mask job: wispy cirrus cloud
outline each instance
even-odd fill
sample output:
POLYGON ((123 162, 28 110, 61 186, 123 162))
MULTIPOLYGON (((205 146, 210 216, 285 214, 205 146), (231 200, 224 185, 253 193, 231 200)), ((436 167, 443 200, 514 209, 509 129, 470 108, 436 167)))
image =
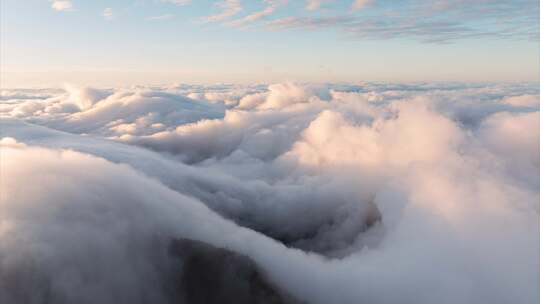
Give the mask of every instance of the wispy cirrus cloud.
POLYGON ((192 1, 190 0, 160 0, 160 2, 174 4, 180 6, 182 6, 187 5, 192 3, 192 1))
POLYGON ((275 12, 278 7, 286 3, 286 0, 265 0, 264 2, 268 5, 264 9, 260 11, 254 12, 240 19, 235 20, 226 24, 235 27, 241 27, 246 26, 254 22, 261 20, 270 16, 275 12))
POLYGON ((306 0, 305 8, 310 11, 312 11, 320 9, 322 5, 323 5, 326 3, 332 2, 335 0, 306 0))
POLYGON ((162 15, 152 16, 145 18, 145 20, 150 21, 154 21, 169 20, 175 18, 175 15, 171 14, 166 14, 162 15))
POLYGON ((347 25, 353 24, 355 19, 351 16, 347 16, 343 15, 344 16, 320 17, 286 17, 278 19, 273 20, 267 23, 267 27, 272 30, 299 29, 317 30, 326 27, 339 27, 347 25))
MULTIPOLYGON (((308 15, 283 17, 269 21, 266 25, 268 29, 275 30, 300 29, 311 30, 324 30, 333 29, 350 39, 360 39, 381 40, 401 38, 406 38, 429 43, 446 43, 458 40, 482 37, 490 37, 494 39, 533 40, 540 38, 537 17, 540 12, 540 3, 532 0, 522 0, 513 2, 494 0, 453 1, 442 0, 429 3, 421 0, 409 2, 398 7, 381 4, 375 7, 376 2, 372 0, 358 0, 351 3, 352 12, 336 13, 332 15, 308 15)), ((308 1, 313 4, 312 9, 316 9, 322 1, 308 1)))
MULTIPOLYGON (((403 1, 398 4, 378 0, 349 0, 344 3, 333 0, 303 0, 304 7, 285 6, 291 1, 283 0, 263 0, 257 2, 265 4, 262 8, 256 9, 251 6, 244 7, 241 0, 219 0, 214 2, 215 13, 198 18, 199 23, 215 23, 242 29, 258 23, 263 28, 274 30, 305 29, 314 31, 332 30, 348 39, 365 40, 382 40, 402 38, 430 43, 446 43, 459 40, 486 37, 497 39, 540 41, 540 29, 538 25, 538 16, 540 12, 540 3, 536 0, 517 0, 513 1, 493 0, 415 0, 403 1), (275 14, 280 7, 284 7, 279 14, 275 14)), ((74 5, 72 0, 49 0, 53 9, 60 12, 74 11, 74 5)), ((182 6, 190 4, 193 0, 159 0, 159 2, 182 6)), ((173 14, 168 12, 161 15, 147 17, 146 20, 165 20, 173 18, 173 14)), ((107 20, 114 18, 112 9, 107 8, 102 15, 107 20)))
POLYGON ((360 10, 366 7, 366 6, 371 4, 374 3, 374 0, 355 0, 352 5, 352 9, 355 10, 360 10))
POLYGON ((215 5, 221 9, 221 12, 217 14, 208 16, 202 18, 202 21, 206 23, 221 22, 230 18, 234 16, 240 12, 243 8, 241 4, 240 0, 224 0, 215 4, 215 5))
MULTIPOLYGON (((335 0, 306 0, 305 9, 309 11, 314 11, 319 9, 323 6, 330 3, 335 2, 335 0)), ((375 0, 353 0, 351 4, 351 8, 354 10, 359 10, 375 2, 375 0)))

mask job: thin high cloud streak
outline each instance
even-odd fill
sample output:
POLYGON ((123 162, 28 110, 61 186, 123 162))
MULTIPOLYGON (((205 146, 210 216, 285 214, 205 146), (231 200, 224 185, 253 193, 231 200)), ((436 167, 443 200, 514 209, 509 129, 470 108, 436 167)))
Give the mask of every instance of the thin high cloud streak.
POLYGON ((184 6, 192 3, 192 1, 190 0, 160 0, 161 2, 166 3, 174 4, 180 6, 184 6))
MULTIPOLYGON (((428 43, 445 43, 457 40, 484 37, 517 40, 538 40, 540 33, 537 24, 537 17, 540 12, 540 4, 535 0, 503 1, 496 0, 482 1, 430 1, 416 0, 403 2, 400 6, 387 6, 382 1, 368 0, 356 0, 351 3, 349 11, 344 12, 332 7, 339 1, 307 0, 305 9, 316 14, 301 14, 275 18, 270 18, 281 4, 287 4, 286 0, 281 3, 272 2, 262 11, 252 13, 242 18, 224 23, 238 27, 245 27, 266 19, 260 26, 270 30, 304 29, 313 30, 326 30, 330 28, 350 39, 392 39, 406 37, 428 43), (323 7, 332 8, 329 13, 316 13, 323 7)), ((224 14, 233 10, 226 10, 218 16, 227 16, 221 21, 238 13, 240 9, 232 14, 224 14)))
POLYGON ((175 15, 171 14, 163 14, 165 15, 160 15, 148 17, 145 19, 148 21, 154 21, 167 20, 175 18, 175 15))
POLYGON ((216 3, 215 6, 222 10, 217 14, 213 15, 202 18, 202 21, 206 23, 221 22, 230 18, 234 16, 243 10, 240 0, 225 0, 216 3))
MULTIPOLYGON (((245 3, 239 0, 224 0, 214 2, 213 9, 219 12, 200 17, 198 23, 215 23, 238 28, 257 28, 261 30, 326 30, 331 29, 346 38, 359 40, 372 39, 377 40, 407 38, 428 43, 446 43, 464 39, 487 38, 537 41, 540 36, 537 22, 540 11, 540 4, 535 0, 516 0, 512 1, 490 0, 457 1, 441 0, 434 1, 416 0, 403 1, 398 4, 372 0, 360 0, 348 1, 344 9, 343 2, 331 0, 306 0, 303 12, 291 7, 290 0, 266 0, 260 1, 264 8, 252 10, 243 7, 245 3)), ((51 1, 52 8, 58 11, 73 11, 72 1, 56 1, 51 1)), ((190 5, 192 1, 180 0, 160 0, 160 4, 173 4, 180 7, 190 5)), ((160 18, 149 16, 149 20, 163 20, 171 18, 160 18)))
POLYGON ((444 43, 458 40, 485 37, 516 40, 537 40, 539 35, 537 24, 537 17, 540 10, 540 5, 535 1, 523 0, 525 1, 469 1, 465 2, 439 1, 435 2, 417 1, 406 1, 399 8, 382 6, 378 7, 376 1, 359 1, 352 6, 363 9, 361 17, 354 14, 341 14, 310 16, 290 16, 272 20, 266 25, 271 30, 297 29, 320 30, 332 28, 350 39, 392 39, 406 37, 429 43, 444 43), (374 10, 377 6, 379 11, 374 10))
POLYGON ((238 27, 242 27, 247 26, 253 23, 268 17, 272 15, 278 8, 278 7, 287 3, 287 0, 265 0, 264 2, 267 6, 261 11, 254 12, 240 19, 235 20, 226 24, 228 25, 238 27))
POLYGON ((54 303, 114 303, 120 300, 132 303, 167 302, 167 278, 172 267, 161 249, 171 238, 190 238, 245 254, 258 264, 281 291, 307 303, 530 303, 539 302, 540 270, 539 202, 540 198, 540 92, 535 84, 488 85, 468 84, 413 84, 364 83, 353 85, 307 85, 285 84, 242 86, 235 85, 146 87, 98 89, 71 87, 61 90, 2 90, 1 115, 0 244, 0 301, 4 303, 37 303, 47 294, 54 303), (143 291, 148 297, 142 300, 133 290, 143 291))
POLYGON ((375 0, 355 0, 352 5, 352 9, 355 10, 360 10, 371 4, 375 0))

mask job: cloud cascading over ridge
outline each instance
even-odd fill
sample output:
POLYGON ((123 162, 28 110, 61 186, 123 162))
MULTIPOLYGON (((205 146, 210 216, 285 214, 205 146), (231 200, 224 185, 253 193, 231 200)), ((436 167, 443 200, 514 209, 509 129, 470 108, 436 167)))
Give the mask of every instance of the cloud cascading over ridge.
POLYGON ((8 303, 84 303, 170 303, 176 287, 169 286, 183 272, 178 260, 172 259, 167 246, 176 239, 190 239, 249 257, 281 295, 293 303, 514 303, 527 304, 539 302, 540 204, 540 91, 536 84, 394 83, 312 84, 283 83, 270 85, 177 85, 160 87, 33 89, 2 90, 0 105, 2 139, 0 143, 0 303, 8 303))

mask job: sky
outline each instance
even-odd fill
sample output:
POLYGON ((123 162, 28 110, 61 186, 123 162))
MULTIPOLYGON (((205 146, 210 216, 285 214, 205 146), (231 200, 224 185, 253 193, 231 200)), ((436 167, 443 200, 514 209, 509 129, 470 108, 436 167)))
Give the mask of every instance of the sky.
POLYGON ((433 1, 415 0, 394 1, 390 0, 125 0, 62 1, 42 0, 1 0, 1 38, 0 55, 2 87, 58 86, 67 82, 85 85, 103 86, 175 83, 267 83, 288 81, 311 82, 412 81, 473 81, 477 82, 540 81, 540 3, 535 0, 437 0, 433 1))

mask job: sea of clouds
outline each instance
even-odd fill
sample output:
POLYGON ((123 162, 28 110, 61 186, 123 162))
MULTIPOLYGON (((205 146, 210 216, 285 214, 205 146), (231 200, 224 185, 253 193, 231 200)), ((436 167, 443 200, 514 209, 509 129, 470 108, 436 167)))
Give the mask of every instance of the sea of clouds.
POLYGON ((163 290, 164 244, 176 238, 193 239, 250 257, 278 289, 302 303, 324 304, 341 303, 500 303, 531 304, 540 302, 540 89, 537 84, 392 83, 316 84, 285 83, 268 85, 181 85, 98 89, 69 86, 63 89, 2 89, 0 109, 0 303, 165 303, 169 300, 163 290))

